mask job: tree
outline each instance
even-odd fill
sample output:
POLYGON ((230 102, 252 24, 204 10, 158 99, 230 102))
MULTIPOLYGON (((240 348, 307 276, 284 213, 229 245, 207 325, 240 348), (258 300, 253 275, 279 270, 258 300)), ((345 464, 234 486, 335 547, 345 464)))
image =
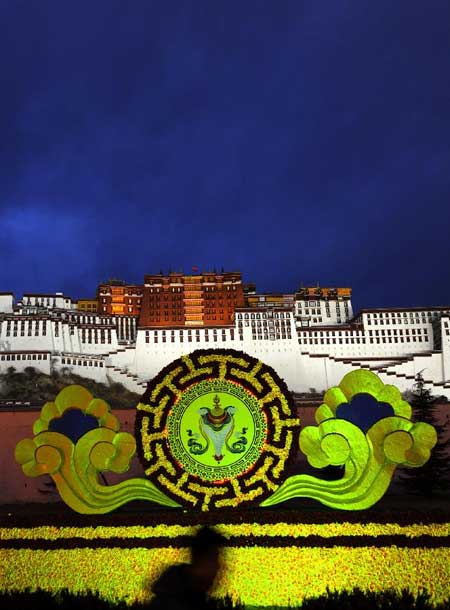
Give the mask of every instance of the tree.
POLYGON ((398 478, 406 492, 426 496, 431 495, 437 491, 449 490, 450 472, 449 460, 450 450, 450 439, 444 440, 448 432, 449 420, 443 425, 438 422, 438 406, 436 402, 436 398, 432 396, 431 391, 425 387, 425 382, 421 372, 416 375, 410 401, 413 411, 413 420, 425 422, 432 425, 436 430, 438 438, 437 444, 432 450, 429 460, 422 466, 417 468, 405 468, 398 478))
POLYGON ((29 379, 32 379, 37 376, 38 372, 35 367, 31 366, 26 366, 23 371, 29 379))

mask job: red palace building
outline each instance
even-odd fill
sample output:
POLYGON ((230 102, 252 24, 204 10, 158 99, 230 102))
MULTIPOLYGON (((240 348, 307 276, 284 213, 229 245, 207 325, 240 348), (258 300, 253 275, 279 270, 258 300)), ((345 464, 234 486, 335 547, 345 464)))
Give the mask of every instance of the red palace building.
POLYGON ((177 272, 172 272, 167 275, 145 275, 139 323, 139 327, 172 327, 199 326, 222 326, 234 323, 234 313, 236 308, 243 307, 245 303, 241 272, 204 272, 197 274, 187 275, 177 272))
POLYGON ((107 283, 98 285, 97 294, 97 311, 102 314, 113 315, 138 316, 141 310, 143 285, 131 285, 119 280, 110 280, 107 283))

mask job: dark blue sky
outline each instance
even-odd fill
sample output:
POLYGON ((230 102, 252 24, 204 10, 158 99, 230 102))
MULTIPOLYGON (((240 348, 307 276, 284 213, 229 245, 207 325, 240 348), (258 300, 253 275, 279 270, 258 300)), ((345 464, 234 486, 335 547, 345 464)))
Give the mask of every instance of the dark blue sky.
POLYGON ((0 291, 28 292, 62 290, 74 297, 94 295, 97 282, 114 276, 141 283, 144 274, 171 269, 238 269, 262 291, 293 291, 302 283, 353 286, 355 307, 450 304, 450 3, 446 0, 394 2, 390 0, 266 1, 132 1, 2 0, 0 26, 0 291))

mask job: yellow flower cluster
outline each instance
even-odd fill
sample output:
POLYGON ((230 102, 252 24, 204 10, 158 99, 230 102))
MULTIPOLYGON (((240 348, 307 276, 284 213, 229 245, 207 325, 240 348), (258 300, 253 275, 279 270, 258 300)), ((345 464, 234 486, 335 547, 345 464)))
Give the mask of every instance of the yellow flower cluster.
POLYGON ((155 444, 155 449, 158 460, 150 467, 145 470, 146 475, 149 476, 153 472, 157 471, 157 470, 162 468, 168 472, 173 476, 175 476, 176 472, 175 468, 171 462, 167 460, 164 454, 163 449, 160 443, 155 444))
POLYGON ((157 385, 154 388, 151 395, 151 401, 154 402, 161 391, 163 389, 169 384, 173 385, 173 380, 179 373, 182 370, 181 367, 177 367, 165 376, 165 378, 157 385))
POLYGON ((256 487, 249 491, 242 491, 241 487, 236 479, 232 479, 231 481, 235 495, 234 497, 226 499, 217 500, 216 505, 218 508, 225 507, 237 507, 241 503, 245 501, 252 501, 263 494, 263 490, 261 486, 256 487))
POLYGON ((212 497, 217 496, 224 495, 227 490, 223 487, 216 487, 216 488, 209 486, 195 483, 191 482, 188 486, 191 490, 200 494, 204 495, 203 503, 201 507, 203 511, 207 511, 212 497))
MULTIPOLYGON (((340 536, 369 536, 374 537, 388 535, 402 535, 412 539, 424 535, 436 537, 450 537, 450 523, 414 524, 402 526, 394 523, 357 523, 291 524, 281 522, 270 524, 247 523, 233 524, 218 524, 215 528, 227 538, 239 536, 247 536, 254 539, 260 537, 289 538, 301 538, 311 536, 320 536, 324 538, 340 536)), ((41 539, 54 540, 69 538, 97 539, 120 538, 124 539, 173 538, 192 535, 201 526, 168 525, 162 524, 155 526, 128 526, 68 527, 44 526, 29 528, 0 528, 0 540, 20 539, 37 540, 41 539)))
POLYGON ((244 484, 246 486, 250 486, 259 481, 265 484, 268 489, 274 490, 276 489, 276 485, 270 481, 271 480, 267 477, 267 473, 272 466, 274 461, 274 458, 270 456, 265 456, 264 462, 253 474, 250 478, 245 479, 244 484))
MULTIPOLYGON (((450 563, 450 548, 421 549, 389 547, 360 547, 305 548, 297 547, 271 548, 259 547, 230 547, 225 549, 222 570, 218 576, 213 594, 221 598, 228 595, 248 606, 299 606, 304 599, 324 594, 327 589, 342 591, 357 588, 380 591, 391 589, 399 592, 405 588, 417 595, 423 587, 427 589, 435 605, 450 597, 448 570, 450 563)), ((162 571, 170 564, 188 561, 188 550, 168 547, 155 549, 134 548, 111 552, 110 548, 61 550, 1 550, 0 558, 1 587, 5 590, 23 590, 29 587, 38 587, 55 592, 64 588, 75 593, 90 590, 98 591, 101 597, 114 602, 122 600, 129 604, 150 598, 151 585, 162 571)))
MULTIPOLYGON (((206 372, 209 376, 212 372, 212 367, 197 368, 189 356, 190 355, 186 355, 181 358, 189 370, 190 372, 182 377, 179 381, 184 384, 188 381, 192 380, 204 375, 206 372)), ((201 364, 208 360, 205 357, 198 359, 201 364)), ((219 358, 215 357, 211 360, 216 360, 219 358)))
POLYGON ((234 377, 245 380, 253 387, 257 390, 261 390, 261 385, 258 380, 254 376, 254 370, 250 371, 251 372, 246 372, 240 369, 234 368, 230 370, 234 377))
POLYGON ((172 483, 164 474, 160 474, 157 479, 159 484, 161 484, 164 488, 168 490, 173 494, 182 498, 186 501, 190 503, 194 506, 197 504, 197 498, 193 495, 181 489, 182 485, 186 482, 187 476, 187 472, 179 479, 177 484, 172 483))

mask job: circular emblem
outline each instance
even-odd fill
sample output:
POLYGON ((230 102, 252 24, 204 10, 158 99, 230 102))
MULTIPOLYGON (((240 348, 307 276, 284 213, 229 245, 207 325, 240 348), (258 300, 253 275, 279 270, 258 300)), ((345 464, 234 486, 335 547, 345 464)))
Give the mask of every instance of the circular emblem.
POLYGON ((169 448, 173 456, 186 471, 206 481, 228 480, 241 475, 254 465, 259 458, 267 437, 267 425, 265 416, 256 398, 241 386, 226 380, 214 379, 196 383, 180 396, 167 418, 168 442, 169 448))
POLYGON ((301 422, 293 416, 292 395, 273 369, 241 351, 219 350, 198 350, 176 360, 162 370, 149 384, 141 402, 137 407, 136 434, 139 454, 147 475, 154 483, 181 504, 204 509, 235 506, 242 503, 261 502, 283 482, 281 477, 294 446, 293 437, 301 422))

